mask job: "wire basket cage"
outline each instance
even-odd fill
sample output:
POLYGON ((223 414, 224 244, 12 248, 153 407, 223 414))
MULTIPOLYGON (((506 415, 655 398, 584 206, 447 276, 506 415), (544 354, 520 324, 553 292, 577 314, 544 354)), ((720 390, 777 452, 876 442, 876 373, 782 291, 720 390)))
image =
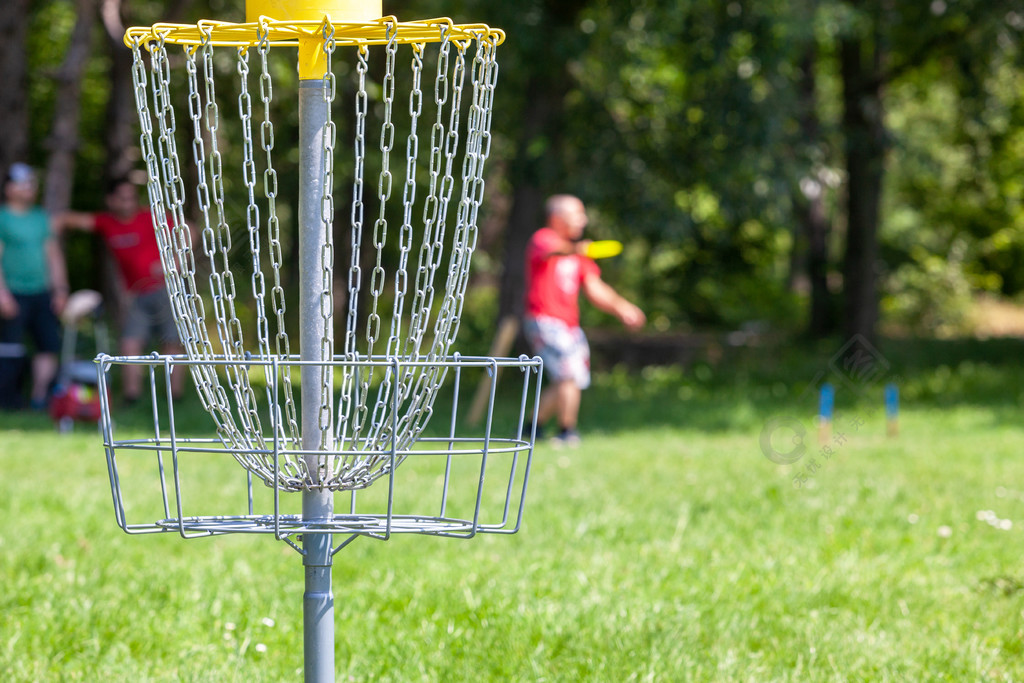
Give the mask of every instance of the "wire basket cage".
MULTIPOLYGON (((525 358, 470 360, 453 354, 477 240, 497 70, 496 51, 505 34, 482 25, 457 26, 447 19, 402 23, 391 17, 363 24, 261 19, 247 24, 201 22, 194 26, 161 25, 128 31, 125 40, 134 53, 133 76, 150 205, 172 307, 186 356, 168 365, 189 373, 204 409, 212 417, 217 450, 231 455, 252 475, 280 491, 352 491, 389 476, 415 450, 434 414, 434 403, 452 370, 507 367, 538 375, 539 360, 525 358), (298 163, 288 167, 289 152, 275 142, 276 117, 296 108, 281 105, 283 85, 295 86, 298 120, 298 163), (297 47, 299 81, 274 68, 273 52, 297 47), (351 148, 343 152, 338 130, 352 134, 351 148), (343 175, 351 182, 344 195, 335 188, 343 175), (348 106, 340 107, 340 92, 352 96, 348 106), (348 48, 350 60, 340 60, 338 47, 348 48), (186 220, 187 204, 199 219, 186 220), (336 231, 346 242, 335 248, 336 231)), ((109 405, 103 412, 108 452, 129 447, 113 437, 109 405)), ((154 359, 100 359, 102 376, 115 363, 155 364, 154 359)), ((520 432, 512 449, 532 448, 532 435, 520 432)))
MULTIPOLYGON (((283 487, 265 484, 298 476, 293 463, 307 453, 292 449, 289 440, 267 436, 268 452, 237 450, 217 438, 197 435, 196 416, 178 416, 171 391, 170 373, 187 372, 192 362, 187 357, 154 356, 145 358, 100 357, 100 391, 106 415, 110 412, 108 386, 110 374, 126 364, 138 365, 149 379, 145 405, 152 427, 104 421, 102 428, 117 523, 129 534, 176 532, 187 538, 232 533, 266 533, 288 542, 297 534, 347 534, 387 540, 393 532, 469 538, 478 533, 514 533, 520 528, 532 456, 532 435, 522 419, 536 408, 540 383, 539 359, 505 359, 455 356, 440 362, 452 375, 434 406, 437 413, 429 431, 404 451, 394 437, 386 455, 386 476, 376 486, 339 493, 334 516, 313 521, 303 519, 298 500, 283 487), (460 401, 466 390, 483 381, 490 381, 487 420, 472 426, 460 418, 460 401), (495 402, 508 406, 512 420, 493 420, 495 402), (247 463, 244 473, 235 466, 225 467, 225 454, 247 463)), ((301 369, 302 361, 273 358, 247 364, 253 376, 282 376, 285 371, 301 369)), ((377 365, 379 373, 397 375, 408 369, 399 359, 359 362, 377 365)), ((339 452, 329 457, 352 457, 360 454, 339 452)), ((213 367, 229 361, 200 361, 213 367)), ((344 364, 332 368, 343 373, 344 364)))

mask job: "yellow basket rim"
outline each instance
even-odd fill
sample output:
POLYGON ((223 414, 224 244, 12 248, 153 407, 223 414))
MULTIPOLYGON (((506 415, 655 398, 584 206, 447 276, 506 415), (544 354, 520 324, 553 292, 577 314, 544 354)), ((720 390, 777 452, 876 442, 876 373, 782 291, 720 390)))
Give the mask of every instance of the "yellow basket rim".
POLYGON ((504 31, 482 24, 455 24, 452 19, 445 17, 401 23, 395 16, 386 16, 372 22, 352 23, 332 23, 328 15, 317 21, 275 20, 262 15, 257 22, 238 23, 202 20, 195 24, 181 24, 159 23, 149 27, 131 27, 126 30, 124 42, 128 47, 147 46, 151 43, 177 44, 186 47, 199 47, 208 42, 213 46, 251 47, 260 44, 264 34, 270 46, 296 46, 305 38, 323 38, 325 26, 333 29, 335 45, 363 46, 387 44, 393 39, 400 43, 415 44, 441 42, 446 38, 457 43, 475 40, 485 40, 499 46, 505 39, 504 31))

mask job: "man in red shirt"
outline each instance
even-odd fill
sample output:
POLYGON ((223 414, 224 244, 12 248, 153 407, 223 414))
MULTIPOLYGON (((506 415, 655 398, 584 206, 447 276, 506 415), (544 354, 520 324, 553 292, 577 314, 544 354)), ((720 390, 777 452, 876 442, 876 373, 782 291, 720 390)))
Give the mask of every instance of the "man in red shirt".
MULTIPOLYGON (((111 183, 105 198, 108 211, 100 213, 67 212, 58 219, 60 226, 94 232, 102 237, 118 265, 129 300, 129 307, 125 318, 120 341, 120 352, 126 356, 143 355, 145 345, 149 339, 159 340, 163 354, 174 355, 183 353, 164 280, 159 250, 149 209, 140 208, 135 187, 128 179, 117 179, 111 183)), ((142 367, 135 365, 125 365, 122 390, 126 401, 132 402, 138 398, 142 389, 142 367)), ((185 373, 180 371, 171 374, 172 392, 177 398, 181 395, 185 373)))
POLYGON ((542 394, 538 414, 538 429, 553 416, 558 420, 559 432, 554 441, 561 445, 577 445, 580 437, 576 430, 581 393, 590 383, 589 345, 579 323, 579 293, 581 289, 596 307, 617 317, 627 328, 638 329, 646 322, 644 313, 602 280, 598 265, 585 255, 589 241, 581 239, 587 220, 585 208, 580 198, 569 195, 554 195, 546 203, 547 224, 533 235, 526 249, 526 291, 524 333, 537 354, 544 360, 545 373, 552 381, 542 394))

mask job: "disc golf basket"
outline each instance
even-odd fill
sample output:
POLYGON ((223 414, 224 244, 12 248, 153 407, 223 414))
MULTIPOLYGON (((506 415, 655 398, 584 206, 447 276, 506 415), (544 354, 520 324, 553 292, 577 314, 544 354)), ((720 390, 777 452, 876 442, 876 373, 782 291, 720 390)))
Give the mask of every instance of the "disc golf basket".
POLYGON ((347 2, 293 3, 249 0, 245 23, 204 22, 128 29, 125 41, 134 53, 133 79, 155 231, 177 327, 185 352, 182 356, 98 357, 104 443, 117 522, 128 534, 174 532, 188 538, 234 533, 270 534, 299 551, 305 567, 304 646, 306 680, 334 680, 332 557, 355 538, 407 533, 466 538, 479 533, 515 534, 521 523, 535 435, 523 428, 536 413, 542 372, 539 358, 467 357, 454 352, 483 197, 500 31, 481 25, 456 25, 446 18, 412 23, 377 17, 381 8, 347 2), (149 377, 152 420, 141 433, 116 425, 107 389, 112 369, 138 364, 149 377), (172 400, 170 376, 186 371, 210 420, 206 437, 188 434, 172 400), (463 385, 500 374, 514 385, 492 385, 486 419, 477 433, 467 434, 458 407, 463 385), (298 126, 298 143, 285 146, 275 136, 282 115, 298 126), (515 409, 498 427, 492 419, 498 394, 515 409), (352 186, 346 199, 338 198, 334 182, 343 174, 352 186), (350 132, 351 148, 339 143, 341 130, 350 132), (186 222, 186 201, 200 218, 186 222), (349 207, 340 221, 334 208, 343 202, 349 207), (288 185, 297 186, 297 199, 286 200, 288 185), (277 172, 291 158, 294 171, 277 172), (347 240, 335 248, 334 231, 347 240))

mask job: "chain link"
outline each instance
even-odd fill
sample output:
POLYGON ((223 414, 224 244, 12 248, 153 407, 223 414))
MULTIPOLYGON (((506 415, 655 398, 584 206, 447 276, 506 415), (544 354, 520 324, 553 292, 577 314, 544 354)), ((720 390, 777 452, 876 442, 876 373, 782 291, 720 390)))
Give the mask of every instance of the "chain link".
MULTIPOLYGON (((322 94, 325 105, 326 117, 322 138, 323 177, 322 182, 321 216, 325 233, 325 242, 321 251, 321 290, 320 313, 323 323, 324 335, 321 340, 321 360, 331 361, 334 355, 333 326, 333 265, 334 261, 333 238, 334 217, 333 178, 334 151, 337 132, 331 115, 335 92, 335 82, 332 67, 332 58, 335 47, 335 34, 333 25, 326 21, 323 30, 323 48, 325 60, 325 71, 322 84, 322 94)), ((333 378, 331 366, 323 366, 321 374, 321 391, 318 420, 321 435, 320 448, 327 451, 332 445, 333 378)))
MULTIPOLYGON (((411 87, 409 98, 409 113, 410 121, 409 134, 406 141, 406 169, 402 195, 403 219, 398 242, 399 249, 398 264, 394 274, 394 297, 386 356, 391 359, 401 353, 402 342, 401 338, 406 296, 409 288, 408 263, 414 240, 413 211, 416 198, 416 179, 419 150, 418 124, 423 108, 422 77, 424 44, 412 44, 411 87)), ((387 373, 377 402, 372 424, 378 427, 375 437, 381 443, 392 435, 392 426, 384 418, 384 407, 388 405, 391 390, 398 392, 397 401, 400 406, 407 400, 412 378, 416 373, 407 366, 402 372, 387 373)), ((401 426, 394 425, 394 432, 401 433, 401 426)))
MULTIPOLYGON (((200 28, 202 37, 199 49, 202 55, 204 99, 202 127, 193 113, 194 139, 198 141, 209 139, 210 152, 204 164, 205 146, 197 144, 196 167, 201 186, 206 180, 207 164, 209 172, 209 182, 212 187, 210 202, 199 201, 199 207, 202 217, 202 247, 209 264, 210 274, 208 278, 212 295, 215 318, 218 322, 225 319, 224 306, 225 277, 233 299, 233 280, 228 261, 231 239, 225 216, 223 176, 219 137, 220 114, 216 97, 212 27, 203 24, 200 28), (222 256, 223 274, 217 268, 217 254, 222 256), (210 208, 215 210, 215 219, 211 221, 210 208)), ((211 401, 216 404, 224 427, 221 437, 237 443, 238 438, 226 427, 232 423, 227 395, 217 380, 215 368, 203 365, 200 372, 193 368, 193 376, 201 393, 211 397, 211 401)), ((197 319, 197 331, 199 338, 197 353, 199 357, 209 359, 214 357, 213 347, 206 329, 205 320, 201 315, 197 319)), ((200 103, 198 82, 189 81, 190 97, 200 103)), ((202 307, 202 298, 195 296, 196 307, 202 307)), ((194 281, 190 286, 197 291, 194 281)))
MULTIPOLYGON (((368 48, 360 45, 357 55, 357 90, 355 96, 355 123, 352 203, 350 233, 350 264, 347 283, 347 316, 345 330, 345 360, 354 361, 358 358, 357 339, 359 295, 362 283, 361 259, 364 213, 363 201, 366 143, 365 138, 368 97, 366 82, 368 67, 368 48)), ((346 365, 344 370, 338 414, 337 432, 341 447, 348 448, 357 440, 360 427, 359 405, 359 393, 364 385, 358 376, 363 373, 359 366, 346 365)))
POLYGON ((492 105, 496 73, 491 73, 491 67, 494 63, 494 44, 478 39, 472 70, 473 99, 467 122, 467 141, 464 155, 462 179, 462 193, 457 215, 454 254, 447 282, 446 304, 450 305, 451 312, 442 318, 448 322, 448 328, 444 337, 445 354, 457 334, 469 278, 470 261, 478 239, 477 218, 484 191, 483 167, 485 159, 485 141, 489 141, 489 111, 492 105))
POLYGON ((392 318, 392 328, 386 355, 392 356, 400 353, 401 322, 404 312, 405 298, 409 288, 408 263, 414 241, 413 212, 416 199, 416 179, 419 150, 418 123, 423 110, 422 79, 424 44, 414 44, 411 64, 412 82, 409 100, 410 130, 406 146, 406 179, 403 189, 403 222, 400 230, 399 245, 399 262, 395 277, 395 299, 392 318))
MULTIPOLYGON (((286 326, 286 298, 282 283, 281 270, 284 261, 280 232, 280 222, 277 211, 278 177, 273 164, 274 130, 271 114, 273 95, 273 85, 268 63, 269 43, 269 31, 265 22, 261 22, 257 46, 261 61, 260 96, 263 106, 263 121, 261 125, 261 145, 266 157, 266 166, 264 172, 264 194, 267 200, 268 217, 267 224, 267 237, 272 279, 271 303, 276 325, 276 333, 274 339, 274 352, 280 357, 287 358, 290 354, 290 342, 286 326)), ((286 427, 288 439, 295 447, 300 444, 297 408, 295 404, 291 368, 288 364, 279 367, 283 387, 284 415, 278 415, 275 422, 283 431, 286 427)), ((269 325, 262 307, 259 314, 264 323, 260 328, 267 335, 260 337, 261 350, 266 357, 270 355, 269 325)), ((264 366, 268 396, 276 379, 270 366, 264 366)))
MULTIPOLYGON (((467 196, 472 190, 475 194, 478 181, 482 184, 482 175, 477 178, 477 171, 482 174, 482 164, 463 164, 462 190, 448 272, 445 282, 445 293, 435 322, 433 340, 428 358, 441 358, 446 356, 456 335, 468 280, 471 257, 476 244, 476 213, 469 214, 467 196), (474 222, 468 223, 470 216, 474 222)), ((457 53, 452 78, 452 103, 449 131, 445 141, 446 174, 442 182, 440 213, 444 216, 455 184, 451 174, 458 142, 458 114, 461 108, 465 76, 465 53, 468 43, 456 42, 457 53)), ((444 380, 445 369, 435 365, 428 368, 419 378, 411 393, 413 405, 407 413, 410 422, 409 433, 418 434, 430 419, 432 412, 432 398, 444 380)), ((487 89, 481 85, 480 77, 489 61, 493 60, 494 50, 482 50, 479 42, 470 78, 473 88, 474 108, 482 106, 481 98, 487 89)), ((479 156, 482 123, 479 111, 474 115, 471 107, 467 129, 466 156, 479 156)), ((492 103, 493 83, 490 88, 492 103)))
MULTIPOLYGON (((388 41, 385 47, 385 71, 382 82, 383 121, 380 134, 381 168, 378 180, 379 213, 373 230, 373 244, 376 259, 370 280, 370 307, 367 318, 366 338, 367 342, 367 355, 372 356, 382 328, 382 321, 379 311, 380 299, 386 279, 386 273, 383 262, 388 226, 386 214, 387 203, 391 197, 393 178, 390 168, 392 150, 394 143, 393 107, 395 90, 395 72, 397 44, 397 28, 393 22, 388 22, 386 33, 388 41)), ((376 406, 386 405, 390 384, 386 381, 382 386, 376 406)), ((371 433, 380 425, 378 408, 370 418, 371 433)), ((364 388, 367 389, 372 381, 373 371, 372 365, 364 380, 364 388)))
POLYGON ((434 87, 434 103, 436 110, 436 117, 430 133, 429 183, 423 211, 424 234, 418 259, 414 286, 415 292, 411 308, 410 330, 403 349, 403 356, 417 356, 429 323, 433 299, 432 283, 443 246, 444 230, 440 213, 440 197, 442 158, 441 141, 445 138, 444 109, 449 97, 448 82, 448 67, 451 42, 445 26, 441 32, 441 42, 439 46, 434 87))
MULTIPOLYGON (((184 216, 184 187, 181 177, 181 165, 177 154, 175 117, 171 97, 169 58, 163 41, 159 40, 156 44, 150 46, 153 102, 159 135, 153 149, 163 162, 150 180, 150 193, 162 196, 162 201, 154 205, 154 226, 167 286, 180 338, 187 348, 197 349, 199 353, 209 349, 204 327, 198 324, 200 317, 195 308, 197 299, 194 288, 194 279, 184 280, 179 269, 181 240, 174 237, 174 232, 188 231, 184 216)), ((217 424, 217 432, 225 442, 238 445, 240 431, 232 420, 229 401, 225 392, 215 389, 220 386, 214 373, 193 370, 193 375, 200 387, 200 395, 205 397, 217 424)))

